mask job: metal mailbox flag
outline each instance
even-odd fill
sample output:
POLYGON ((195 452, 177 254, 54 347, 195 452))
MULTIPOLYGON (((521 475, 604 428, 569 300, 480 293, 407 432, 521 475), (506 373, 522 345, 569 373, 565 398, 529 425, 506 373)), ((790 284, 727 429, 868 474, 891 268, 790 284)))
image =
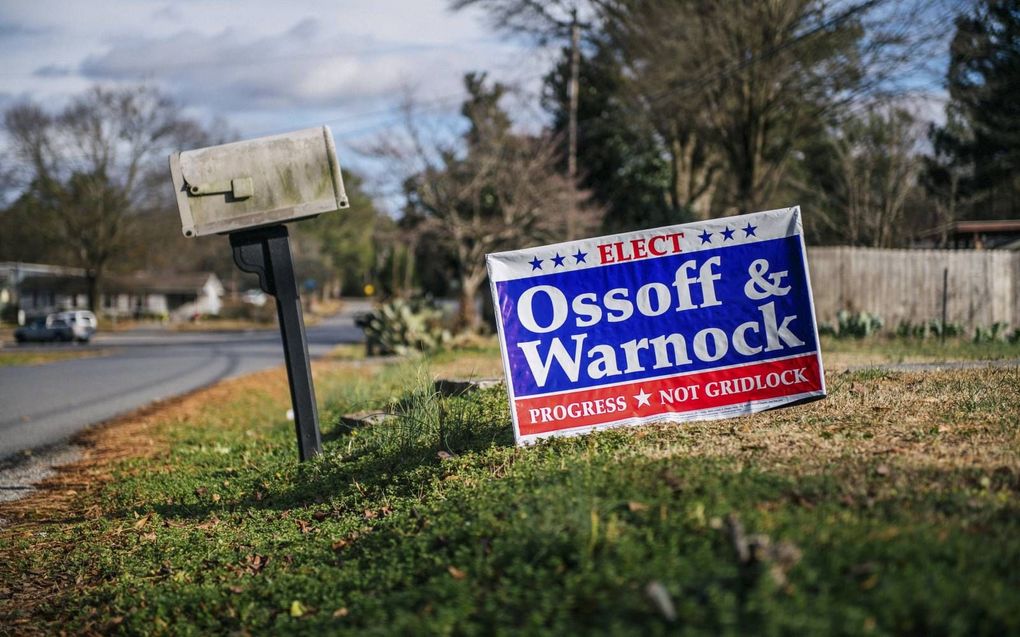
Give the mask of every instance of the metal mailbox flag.
POLYGON ((799 206, 784 209, 486 255, 516 439, 522 445, 547 436, 580 434, 603 428, 650 423, 719 419, 757 412, 826 396, 799 206))

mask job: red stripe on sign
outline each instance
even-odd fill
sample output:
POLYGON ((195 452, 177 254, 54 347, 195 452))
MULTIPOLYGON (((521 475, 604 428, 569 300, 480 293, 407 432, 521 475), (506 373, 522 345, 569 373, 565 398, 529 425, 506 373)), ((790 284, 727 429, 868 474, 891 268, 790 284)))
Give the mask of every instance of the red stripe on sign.
POLYGON ((643 381, 608 387, 586 389, 561 394, 515 399, 515 408, 521 436, 615 422, 631 418, 646 418, 668 413, 682 413, 819 391, 822 387, 817 356, 813 353, 804 356, 731 368, 643 381))

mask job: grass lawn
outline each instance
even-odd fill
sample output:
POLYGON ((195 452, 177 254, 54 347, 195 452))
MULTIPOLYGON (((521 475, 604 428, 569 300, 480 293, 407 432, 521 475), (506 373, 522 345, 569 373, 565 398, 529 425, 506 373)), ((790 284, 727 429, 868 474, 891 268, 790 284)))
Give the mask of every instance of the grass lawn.
POLYGON ((14 633, 348 634, 633 634, 1002 635, 1020 631, 1020 368, 907 373, 830 371, 825 401, 734 420, 614 431, 514 448, 505 393, 499 388, 456 399, 437 399, 429 389, 432 373, 489 374, 500 366, 491 349, 465 355, 438 357, 428 370, 415 363, 381 364, 339 356, 315 368, 327 453, 311 463, 297 464, 283 372, 274 371, 230 381, 89 436, 85 462, 62 472, 47 492, 0 509, 0 625, 14 633), (393 423, 353 430, 340 424, 339 414, 388 406, 401 416, 393 423))
POLYGON ((107 355, 104 350, 90 349, 72 350, 62 350, 49 352, 45 351, 17 351, 17 349, 0 349, 0 367, 9 366, 35 365, 64 360, 84 358, 107 355))
POLYGON ((910 339, 882 336, 863 339, 837 339, 823 335, 821 342, 824 362, 827 368, 840 368, 891 363, 920 363, 975 360, 1020 359, 1020 344, 1012 344, 999 340, 991 342, 974 343, 971 339, 951 338, 942 344, 936 339, 910 339))

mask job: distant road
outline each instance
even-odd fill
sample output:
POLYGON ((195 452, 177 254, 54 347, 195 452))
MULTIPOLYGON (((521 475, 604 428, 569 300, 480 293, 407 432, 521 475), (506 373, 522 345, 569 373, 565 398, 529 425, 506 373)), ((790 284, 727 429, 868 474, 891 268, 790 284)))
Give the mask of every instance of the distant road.
MULTIPOLYGON (((182 333, 146 330, 97 335, 90 347, 109 349, 111 355, 48 363, 43 365, 0 367, 0 459, 18 452, 63 441, 87 426, 124 414, 155 401, 183 394, 218 381, 283 364, 282 344, 277 330, 221 333, 209 332, 182 333)), ((361 342, 361 332, 353 323, 353 314, 369 307, 351 303, 346 306, 345 312, 307 329, 310 353, 314 357, 323 355, 339 344, 361 342)))

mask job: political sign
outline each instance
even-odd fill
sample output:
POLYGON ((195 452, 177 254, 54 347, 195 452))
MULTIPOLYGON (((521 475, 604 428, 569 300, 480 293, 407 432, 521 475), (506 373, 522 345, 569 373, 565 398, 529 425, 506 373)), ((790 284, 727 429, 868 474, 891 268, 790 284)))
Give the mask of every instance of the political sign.
POLYGON ((825 387, 799 207, 790 208, 486 255, 516 440, 522 445, 547 436, 580 434, 607 427, 728 418, 824 397, 825 387))

